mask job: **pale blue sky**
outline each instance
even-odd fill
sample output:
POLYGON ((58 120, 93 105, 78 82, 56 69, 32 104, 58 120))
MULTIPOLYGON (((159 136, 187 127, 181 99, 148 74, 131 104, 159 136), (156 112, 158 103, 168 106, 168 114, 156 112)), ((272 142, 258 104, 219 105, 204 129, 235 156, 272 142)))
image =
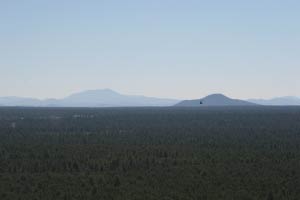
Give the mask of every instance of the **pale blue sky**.
POLYGON ((185 99, 198 98, 211 93, 222 93, 235 98, 252 98, 294 95, 300 97, 300 0, 294 0, 176 0, 47 0, 0 0, 0 96, 22 96, 43 98, 50 97, 61 98, 73 92, 89 89, 110 88, 125 94, 140 94, 148 96, 167 97, 185 99))

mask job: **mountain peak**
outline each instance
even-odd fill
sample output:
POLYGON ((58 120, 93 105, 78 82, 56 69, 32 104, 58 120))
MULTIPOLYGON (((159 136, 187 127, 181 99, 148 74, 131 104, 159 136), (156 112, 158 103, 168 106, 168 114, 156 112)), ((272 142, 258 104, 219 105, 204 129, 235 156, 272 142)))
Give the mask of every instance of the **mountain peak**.
POLYGON ((88 90, 80 92, 78 93, 110 93, 119 94, 119 93, 113 90, 108 88, 103 88, 105 89, 100 89, 88 90))
POLYGON ((228 99, 228 97, 220 93, 214 93, 216 94, 212 94, 205 97, 202 99, 215 98, 224 98, 228 99))
POLYGON ((64 99, 68 99, 73 98, 71 99, 78 98, 94 98, 92 99, 97 98, 95 99, 100 98, 114 96, 119 96, 120 94, 110 89, 98 89, 94 90, 88 90, 76 93, 75 93, 71 95, 64 99))
POLYGON ((222 94, 216 93, 218 94, 212 94, 205 97, 201 99, 191 100, 186 100, 181 102, 174 106, 190 107, 194 107, 213 106, 245 106, 256 105, 256 104, 241 100, 236 99, 232 99, 222 94))

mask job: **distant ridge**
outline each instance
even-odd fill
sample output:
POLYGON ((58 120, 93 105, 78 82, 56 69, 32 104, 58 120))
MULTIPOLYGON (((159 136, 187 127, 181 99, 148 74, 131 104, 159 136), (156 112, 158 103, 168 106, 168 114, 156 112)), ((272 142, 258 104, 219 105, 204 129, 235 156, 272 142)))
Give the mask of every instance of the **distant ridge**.
POLYGON ((110 89, 100 89, 98 90, 89 90, 77 93, 72 94, 66 98, 60 99, 51 99, 41 100, 32 98, 14 97, 0 97, 0 105, 5 106, 13 106, 36 107, 133 107, 156 106, 172 106, 180 101, 179 100, 171 99, 159 98, 149 97, 134 95, 124 95, 114 91, 110 89))
POLYGON ((81 106, 88 107, 131 107, 154 106, 171 106, 179 102, 179 100, 159 98, 149 97, 134 95, 124 95, 114 91, 110 89, 104 89, 100 90, 90 90, 77 93, 71 95, 67 97, 60 101, 60 104, 64 106, 81 107, 81 106))
POLYGON ((284 97, 280 97, 269 99, 250 99, 247 101, 263 105, 283 106, 290 106, 295 105, 299 106, 300 104, 300 98, 292 96, 288 96, 284 97))
POLYGON ((257 105, 257 104, 242 100, 234 99, 229 98, 222 94, 213 94, 211 95, 210 95, 201 99, 191 100, 185 100, 175 105, 175 106, 180 107, 196 107, 215 106, 253 106, 257 105))
POLYGON ((179 101, 181 100, 162 98, 149 97, 138 95, 124 95, 110 89, 99 89, 97 90, 88 90, 72 94, 62 99, 46 99, 42 100, 34 98, 17 97, 13 96, 7 97, 0 97, 0 106, 11 106, 34 107, 134 107, 161 106, 194 107, 217 106, 249 106, 260 105, 283 106, 300 106, 300 98, 292 96, 281 97, 270 99, 250 99, 246 100, 233 99, 221 94, 213 94, 201 99, 179 101))

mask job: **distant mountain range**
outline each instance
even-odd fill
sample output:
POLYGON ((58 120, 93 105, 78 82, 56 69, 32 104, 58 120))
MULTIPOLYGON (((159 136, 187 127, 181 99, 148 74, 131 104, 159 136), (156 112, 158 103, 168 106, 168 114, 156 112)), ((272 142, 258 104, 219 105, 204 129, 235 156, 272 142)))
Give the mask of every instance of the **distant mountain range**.
POLYGON ((286 105, 286 106, 291 105, 300 105, 300 98, 291 96, 287 96, 285 97, 281 97, 270 99, 250 99, 247 101, 254 103, 264 105, 271 105, 275 106, 286 105))
POLYGON ((215 106, 254 106, 258 104, 236 99, 232 99, 227 97, 222 94, 213 94, 201 99, 191 100, 185 100, 175 105, 175 106, 180 107, 196 107, 215 106))
POLYGON ((103 89, 101 90, 90 90, 78 93, 73 94, 65 98, 61 99, 51 99, 41 100, 32 98, 12 97, 0 97, 0 105, 5 106, 21 106, 44 107, 131 107, 154 106, 171 106, 179 102, 179 100, 171 99, 157 98, 141 96, 133 95, 125 95, 121 94, 109 89, 103 89))
POLYGON ((134 95, 127 95, 121 94, 110 89, 103 89, 99 90, 90 90, 77 93, 71 95, 65 98, 61 99, 49 99, 41 100, 33 98, 13 97, 0 97, 0 106, 13 106, 36 107, 134 107, 157 106, 170 106, 183 107, 218 106, 242 106, 265 105, 300 105, 300 98, 294 97, 283 97, 266 100, 264 99, 250 99, 246 101, 237 99, 232 99, 221 94, 213 94, 208 96, 201 99, 191 100, 186 100, 182 101, 174 99, 157 98, 134 95))

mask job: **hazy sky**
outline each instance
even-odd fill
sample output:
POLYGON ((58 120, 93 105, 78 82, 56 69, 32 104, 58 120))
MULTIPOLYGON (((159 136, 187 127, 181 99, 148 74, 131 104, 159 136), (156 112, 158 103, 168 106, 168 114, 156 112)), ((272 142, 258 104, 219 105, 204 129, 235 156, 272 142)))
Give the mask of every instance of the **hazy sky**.
POLYGON ((110 88, 125 94, 141 94, 149 96, 168 97, 185 99, 198 98, 211 93, 223 93, 229 96, 239 98, 284 96, 289 95, 300 96, 300 0, 155 0, 0 0, 0 96, 21 96, 45 98, 50 97, 61 98, 73 92, 89 89, 110 88))

